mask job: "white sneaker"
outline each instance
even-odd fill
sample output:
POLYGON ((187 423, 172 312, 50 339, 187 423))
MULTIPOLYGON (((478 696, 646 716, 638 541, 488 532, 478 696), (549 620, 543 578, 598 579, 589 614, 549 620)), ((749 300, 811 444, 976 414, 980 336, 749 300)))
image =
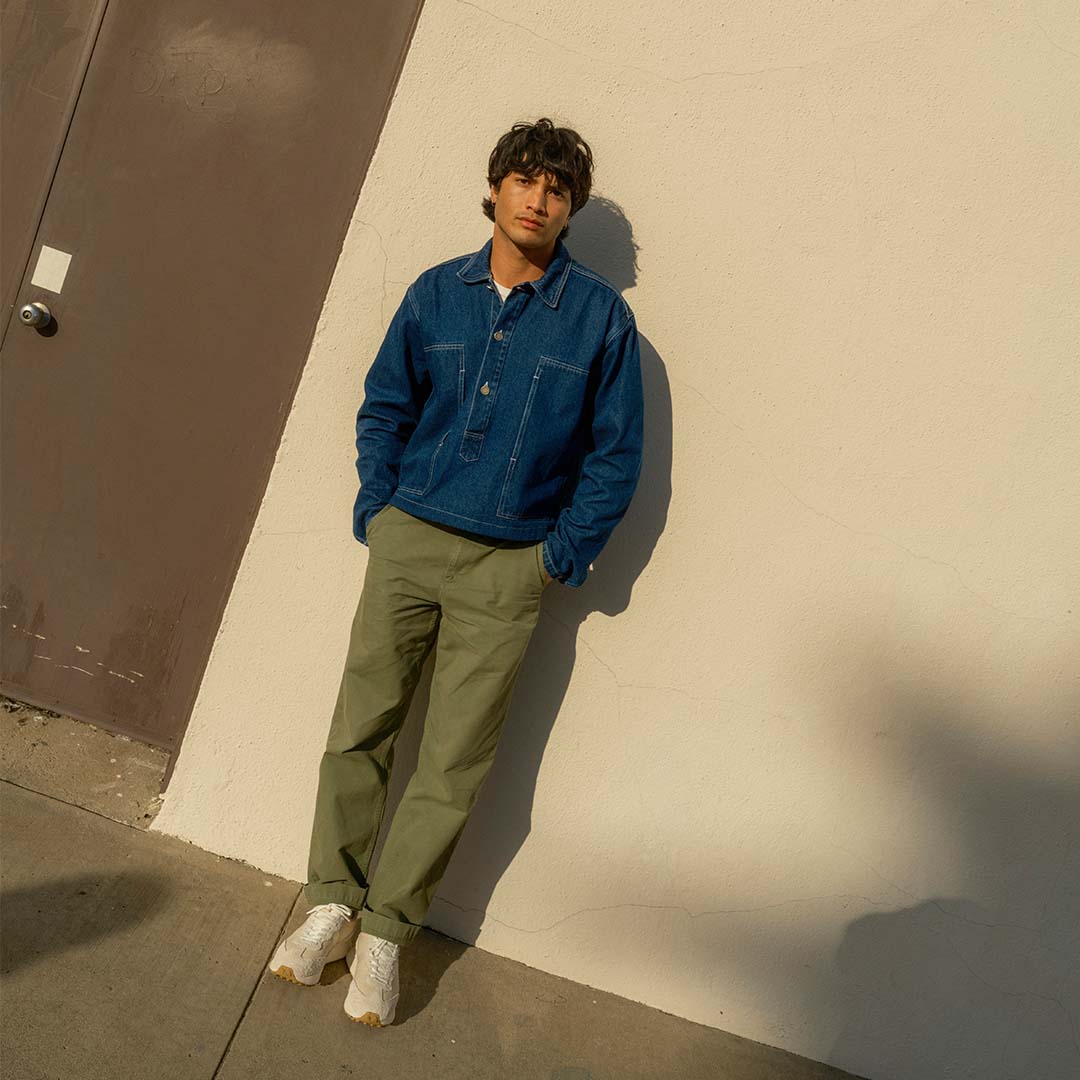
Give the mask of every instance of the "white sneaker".
POLYGON ((344 905, 333 903, 315 906, 307 912, 309 916, 299 928, 279 944, 269 964, 271 973, 288 981, 307 986, 317 985, 326 963, 346 957, 358 920, 352 909, 344 905))
POLYGON ((351 980, 344 1004, 345 1011, 353 1020, 375 1027, 389 1026, 393 1021, 399 994, 398 974, 400 945, 361 931, 357 938, 350 968, 351 980))

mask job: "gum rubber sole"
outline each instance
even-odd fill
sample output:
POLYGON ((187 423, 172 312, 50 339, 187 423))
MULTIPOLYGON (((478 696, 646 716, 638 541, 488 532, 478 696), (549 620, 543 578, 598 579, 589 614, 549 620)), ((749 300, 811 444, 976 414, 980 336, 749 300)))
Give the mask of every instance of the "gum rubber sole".
POLYGON ((355 1022, 363 1023, 369 1026, 376 1027, 383 1027, 378 1015, 373 1012, 367 1012, 360 1016, 351 1018, 355 1022))

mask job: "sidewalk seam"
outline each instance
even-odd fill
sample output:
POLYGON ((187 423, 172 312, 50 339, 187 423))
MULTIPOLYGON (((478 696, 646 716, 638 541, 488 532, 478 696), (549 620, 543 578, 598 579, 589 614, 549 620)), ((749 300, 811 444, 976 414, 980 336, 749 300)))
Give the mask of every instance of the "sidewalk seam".
POLYGON ((229 1053, 231 1046, 250 1007, 256 992, 267 975, 267 969, 276 947, 281 938, 303 889, 302 884, 288 907, 283 921, 264 959, 258 975, 224 1048, 221 1056, 209 1080, 216 1080, 229 1053))

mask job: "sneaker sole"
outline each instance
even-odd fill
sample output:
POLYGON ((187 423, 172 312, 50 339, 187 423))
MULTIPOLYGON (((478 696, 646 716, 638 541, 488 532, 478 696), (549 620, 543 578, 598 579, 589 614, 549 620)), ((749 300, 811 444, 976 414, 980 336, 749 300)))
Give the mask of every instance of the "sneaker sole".
POLYGON ((362 1023, 368 1026, 380 1028, 384 1026, 381 1021, 378 1015, 373 1012, 365 1012, 362 1016, 350 1018, 355 1022, 362 1023))
MULTIPOLYGON (((311 987, 320 985, 323 971, 320 971, 319 978, 312 982, 306 982, 299 979, 295 974, 291 966, 284 965, 275 969, 270 967, 271 974, 296 985, 311 987)), ((329 964, 345 958, 348 954, 355 936, 351 936, 343 945, 340 952, 336 955, 327 956, 324 967, 329 964)))
POLYGON ((296 977, 291 967, 287 966, 283 966, 276 969, 272 969, 271 974, 296 985, 307 987, 319 986, 319 982, 311 983, 304 982, 296 977))

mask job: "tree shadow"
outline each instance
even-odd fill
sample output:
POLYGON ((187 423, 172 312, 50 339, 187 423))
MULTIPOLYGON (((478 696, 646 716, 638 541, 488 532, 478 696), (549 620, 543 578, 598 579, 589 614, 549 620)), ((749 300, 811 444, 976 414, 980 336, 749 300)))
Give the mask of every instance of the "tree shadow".
MULTIPOLYGON (((883 909, 850 922, 837 949, 831 985, 802 985, 810 1025, 835 1029, 837 1007, 843 1022, 824 1061, 881 1080, 925 1080, 945 1076, 963 1080, 1068 1080, 1080 1074, 1080 793, 1075 774, 1080 695, 1070 687, 1046 687, 1027 724, 1017 721, 1022 690, 1007 699, 970 687, 958 690, 933 642, 917 643, 894 630, 846 622, 844 634, 858 653, 837 660, 836 669, 860 674, 836 691, 828 706, 841 725, 848 724, 849 746, 837 755, 839 811, 828 842, 853 860, 852 872, 864 871, 868 898, 883 909), (933 882, 947 879, 954 888, 934 896, 933 882)), ((838 635, 834 632, 802 645, 791 667, 806 671, 806 652, 819 656, 838 635)), ((1063 655, 1054 669, 1077 671, 1077 657, 1063 655)))

